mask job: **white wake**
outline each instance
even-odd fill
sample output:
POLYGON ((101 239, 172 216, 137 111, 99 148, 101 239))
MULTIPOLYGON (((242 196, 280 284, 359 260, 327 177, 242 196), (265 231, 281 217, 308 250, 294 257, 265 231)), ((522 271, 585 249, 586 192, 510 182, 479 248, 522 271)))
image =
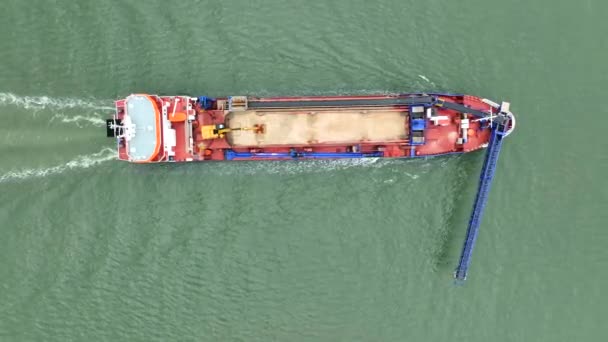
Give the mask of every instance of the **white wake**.
POLYGON ((116 151, 110 148, 105 148, 100 151, 92 154, 79 156, 63 164, 45 168, 41 168, 25 169, 13 171, 0 175, 0 183, 44 177, 62 173, 69 170, 80 169, 85 169, 110 160, 116 159, 116 151))
POLYGON ((103 118, 99 117, 97 113, 94 113, 95 116, 85 116, 81 115, 71 116, 59 113, 52 116, 50 121, 58 120, 63 123, 68 123, 75 124, 80 127, 84 125, 105 126, 106 122, 103 118))
POLYGON ((0 105, 12 105, 27 109, 40 109, 51 108, 60 109, 83 108, 102 110, 112 110, 115 108, 111 106, 108 106, 112 102, 108 100, 103 100, 71 98, 57 98, 45 96, 22 96, 11 93, 0 92, 0 105))

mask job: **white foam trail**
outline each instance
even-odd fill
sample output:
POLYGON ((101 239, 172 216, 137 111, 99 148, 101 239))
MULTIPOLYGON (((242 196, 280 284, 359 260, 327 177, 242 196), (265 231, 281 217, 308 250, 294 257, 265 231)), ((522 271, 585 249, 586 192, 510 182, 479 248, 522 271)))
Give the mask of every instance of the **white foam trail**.
POLYGON ((422 75, 418 75, 419 77, 427 82, 431 83, 430 81, 426 76, 422 75))
POLYGON ((352 159, 316 160, 306 160, 293 162, 289 161, 245 162, 249 165, 240 165, 233 163, 239 167, 232 167, 231 163, 227 163, 223 166, 230 167, 234 171, 239 173, 258 174, 294 174, 311 173, 335 171, 361 167, 382 167, 385 163, 379 158, 354 158, 352 159))
MULTIPOLYGON (((279 161, 247 161, 227 162, 218 164, 212 169, 206 169, 207 171, 224 176, 241 175, 266 175, 270 174, 287 175, 310 174, 340 171, 351 169, 380 169, 400 165, 406 161, 402 160, 393 160, 386 158, 354 158, 352 159, 302 160, 294 161, 289 160, 279 161)), ((407 176, 412 179, 417 179, 420 175, 406 172, 400 168, 398 172, 407 176)), ((426 170, 420 170, 425 174, 426 170)))
POLYGON ((73 123, 80 127, 84 124, 91 124, 95 126, 105 126, 106 123, 105 120, 99 117, 87 116, 78 115, 74 116, 69 116, 62 114, 54 114, 50 121, 59 120, 64 123, 73 123))
POLYGON ((108 105, 109 101, 80 99, 76 98, 56 98, 45 96, 21 96, 10 93, 6 93, 0 92, 0 105, 12 105, 27 109, 35 109, 56 108, 60 109, 79 108, 85 108, 101 110, 113 110, 114 108, 108 105))
POLYGON ((106 161, 116 159, 116 151, 110 148, 105 148, 100 151, 92 154, 79 156, 74 159, 69 161, 64 164, 46 168, 29 169, 25 169, 17 171, 12 171, 0 176, 0 183, 44 177, 62 173, 68 170, 88 168, 106 161))

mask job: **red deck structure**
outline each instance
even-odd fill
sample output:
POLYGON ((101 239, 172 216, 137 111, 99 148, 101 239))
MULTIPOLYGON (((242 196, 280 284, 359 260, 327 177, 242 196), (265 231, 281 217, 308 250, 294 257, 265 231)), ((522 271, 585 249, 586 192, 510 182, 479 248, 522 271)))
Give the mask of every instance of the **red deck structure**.
POLYGON ((236 160, 387 157, 394 158, 421 157, 470 152, 488 146, 491 117, 497 113, 493 102, 475 96, 444 94, 417 94, 341 96, 285 97, 262 98, 239 96, 220 98, 134 94, 115 102, 116 114, 108 122, 108 135, 117 137, 119 159, 137 163, 236 160))

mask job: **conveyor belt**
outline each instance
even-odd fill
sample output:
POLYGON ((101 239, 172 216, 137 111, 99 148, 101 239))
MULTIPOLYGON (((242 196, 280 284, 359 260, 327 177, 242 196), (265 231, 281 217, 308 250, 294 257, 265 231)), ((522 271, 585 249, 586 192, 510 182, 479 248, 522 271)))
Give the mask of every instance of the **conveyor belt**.
POLYGON ((473 209, 470 219, 459 263, 454 275, 455 279, 459 282, 464 282, 467 276, 473 250, 477 237, 482 217, 489 193, 496 168, 503 139, 508 129, 509 122, 508 119, 504 122, 499 118, 492 129, 492 133, 483 166, 473 209))
POLYGON ((249 100, 248 105, 249 109, 282 108, 321 107, 363 106, 386 106, 401 105, 430 104, 434 101, 432 96, 417 96, 415 97, 394 97, 375 99, 350 99, 342 100, 338 99, 332 100, 313 100, 291 101, 263 101, 249 100))
POLYGON ((461 113, 469 113, 478 117, 486 117, 490 114, 489 113, 474 109, 465 106, 457 103, 440 100, 438 100, 435 105, 439 107, 441 107, 449 109, 454 110, 461 113))

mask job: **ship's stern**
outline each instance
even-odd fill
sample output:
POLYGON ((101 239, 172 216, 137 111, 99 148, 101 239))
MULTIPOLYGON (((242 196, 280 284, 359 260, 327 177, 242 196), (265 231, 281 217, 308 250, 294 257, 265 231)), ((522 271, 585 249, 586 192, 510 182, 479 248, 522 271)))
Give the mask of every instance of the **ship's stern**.
POLYGON ((146 163, 163 161, 165 156, 161 153, 162 139, 162 133, 161 116, 158 101, 153 96, 140 94, 135 94, 123 99, 115 101, 115 113, 111 119, 106 120, 106 136, 115 138, 117 141, 118 159, 138 163, 146 163))

